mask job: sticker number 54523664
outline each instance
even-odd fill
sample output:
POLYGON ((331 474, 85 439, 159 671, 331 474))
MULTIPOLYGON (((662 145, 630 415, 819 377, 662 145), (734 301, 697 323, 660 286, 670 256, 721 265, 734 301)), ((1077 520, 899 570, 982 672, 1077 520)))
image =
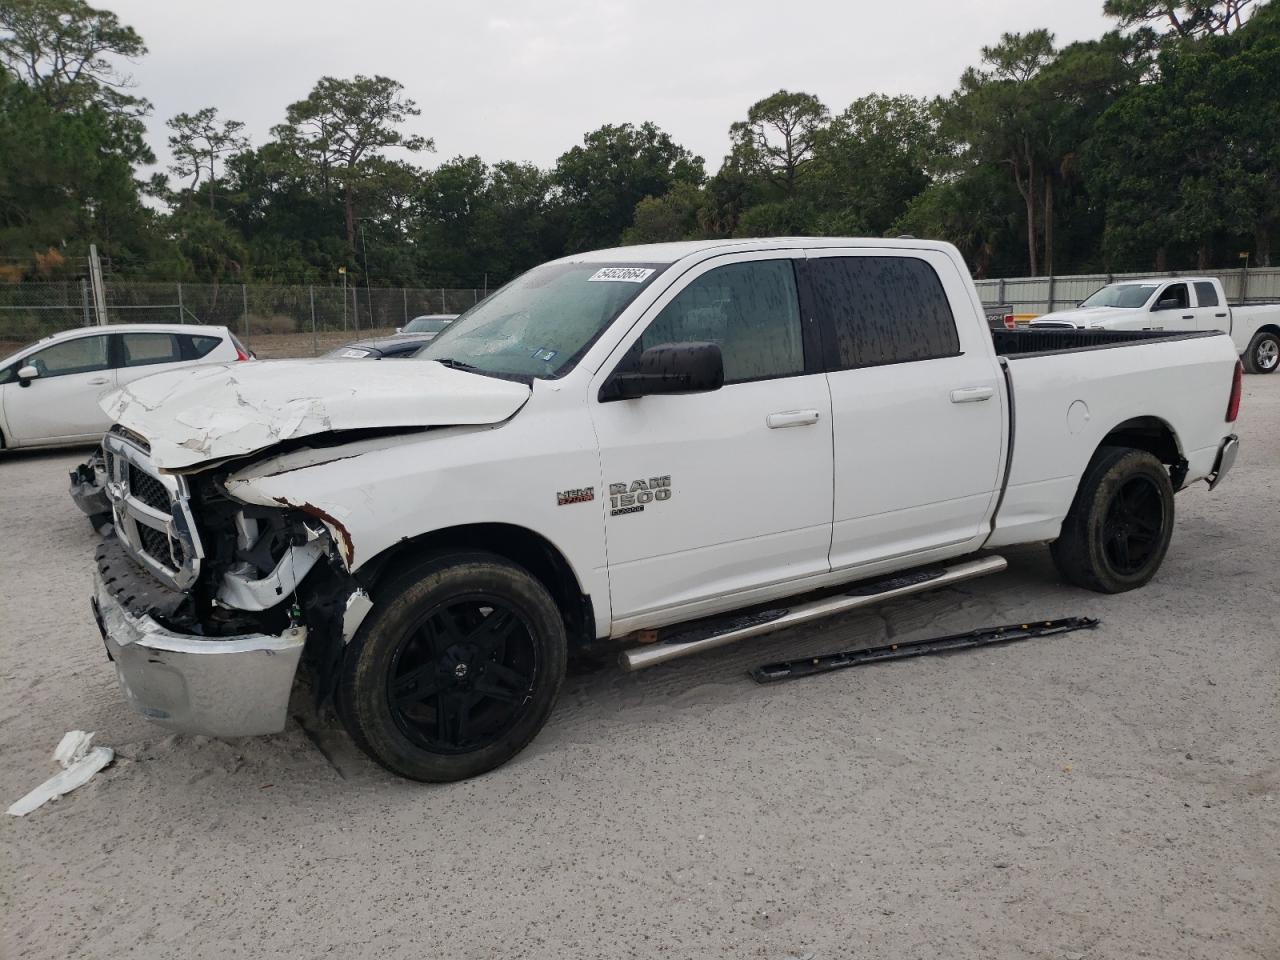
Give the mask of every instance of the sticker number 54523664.
POLYGON ((619 282, 642 283, 656 271, 651 268, 629 267, 606 267, 600 269, 588 278, 588 282, 619 282))

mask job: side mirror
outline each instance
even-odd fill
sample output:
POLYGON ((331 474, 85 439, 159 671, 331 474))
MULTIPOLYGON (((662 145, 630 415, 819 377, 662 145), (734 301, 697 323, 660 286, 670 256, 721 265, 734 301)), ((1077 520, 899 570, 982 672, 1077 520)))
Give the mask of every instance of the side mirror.
POLYGON ((707 342, 684 342, 657 345, 643 351, 634 369, 616 371, 601 388, 600 401, 607 401, 638 398, 649 395, 709 392, 719 389, 724 383, 723 361, 719 344, 707 342))
POLYGON ((1175 309, 1182 309, 1180 302, 1175 299, 1159 300, 1152 309, 1155 311, 1159 311, 1175 309))
POLYGON ((18 380, 20 386, 25 387, 29 386, 31 381, 39 377, 39 370, 33 365, 27 365, 20 368, 17 373, 18 380))
POLYGON ((401 327, 396 327, 395 330, 395 334, 399 334, 403 332, 403 328, 401 327))

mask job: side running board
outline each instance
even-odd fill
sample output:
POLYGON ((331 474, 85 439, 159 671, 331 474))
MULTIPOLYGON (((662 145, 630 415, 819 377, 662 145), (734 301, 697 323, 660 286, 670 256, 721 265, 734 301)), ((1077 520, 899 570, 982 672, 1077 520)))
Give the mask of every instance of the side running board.
POLYGON ((629 671, 635 671, 767 633, 893 599, 935 589, 1004 570, 1008 563, 1002 556, 991 556, 946 567, 933 567, 851 585, 847 592, 783 609, 774 609, 729 619, 716 624, 696 626, 675 633, 666 640, 625 651, 620 656, 621 665, 629 671))

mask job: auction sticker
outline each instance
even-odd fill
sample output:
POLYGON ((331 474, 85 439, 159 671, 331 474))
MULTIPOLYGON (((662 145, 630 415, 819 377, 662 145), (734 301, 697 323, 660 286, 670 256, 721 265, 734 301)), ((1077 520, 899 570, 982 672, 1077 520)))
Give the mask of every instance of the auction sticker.
POLYGON ((629 267, 606 267, 599 270, 588 278, 588 282, 617 282, 642 283, 656 271, 651 268, 629 267))

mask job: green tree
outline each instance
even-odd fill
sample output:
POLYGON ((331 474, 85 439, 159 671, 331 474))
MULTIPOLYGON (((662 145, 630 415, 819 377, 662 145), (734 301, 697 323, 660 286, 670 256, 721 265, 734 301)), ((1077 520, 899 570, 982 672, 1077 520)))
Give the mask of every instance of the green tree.
POLYGON ((997 164, 1007 169, 1024 203, 1028 266, 1031 275, 1039 274, 1038 213, 1044 155, 1044 141, 1047 129, 1046 104, 1038 78, 1055 57, 1054 37, 1049 31, 1041 29, 1022 34, 1003 34, 999 44, 982 48, 983 69, 969 68, 964 73, 948 114, 954 137, 967 145, 975 162, 997 164))
POLYGON ((320 182, 326 191, 334 181, 341 187, 347 248, 354 253, 356 228, 355 195, 362 179, 367 175, 369 164, 384 149, 394 147, 413 152, 434 149, 434 142, 421 136, 404 134, 399 128, 410 118, 421 114, 413 100, 403 96, 403 85, 387 77, 358 75, 349 80, 326 76, 319 80, 306 99, 288 105, 285 123, 273 128, 273 135, 302 162, 317 168, 320 182))
POLYGON ((1165 25, 1170 34, 1185 40, 1207 35, 1226 35, 1243 26, 1249 15, 1245 12, 1253 6, 1255 0, 1225 0, 1215 3, 1178 3, 1167 0, 1105 0, 1104 13, 1118 20, 1122 30, 1142 25, 1165 25))
POLYGON ((631 223, 636 206, 645 197, 664 195, 678 182, 700 185, 705 178, 704 161, 680 145, 651 121, 637 127, 629 123, 604 126, 585 135, 581 144, 560 155, 552 177, 560 192, 568 223, 569 250, 579 250, 616 245, 631 223))
POLYGON ((701 236, 700 219, 704 199, 702 190, 694 184, 686 182, 676 182, 667 193, 660 197, 646 197, 636 205, 632 225, 622 234, 622 242, 626 245, 695 239, 701 236))
POLYGON ((909 201, 930 184, 930 170, 942 149, 939 139, 937 114, 931 103, 919 97, 872 94, 856 100, 815 137, 813 162, 807 177, 807 192, 817 213, 816 229, 818 233, 883 235, 904 212, 909 201))
POLYGON ((218 124, 216 107, 206 107, 193 114, 181 113, 167 121, 167 126, 175 132, 167 140, 174 159, 170 169, 177 177, 190 178, 189 190, 194 193, 202 175, 207 171, 208 201, 210 210, 214 210, 218 163, 222 157, 240 152, 248 146, 248 138, 243 135, 244 123, 228 119, 218 124))
POLYGON ((730 128, 731 151, 728 163, 747 173, 760 176, 789 195, 794 195, 802 169, 813 159, 816 138, 829 120, 829 110, 812 94, 782 89, 750 106, 745 121, 735 122, 730 128))

